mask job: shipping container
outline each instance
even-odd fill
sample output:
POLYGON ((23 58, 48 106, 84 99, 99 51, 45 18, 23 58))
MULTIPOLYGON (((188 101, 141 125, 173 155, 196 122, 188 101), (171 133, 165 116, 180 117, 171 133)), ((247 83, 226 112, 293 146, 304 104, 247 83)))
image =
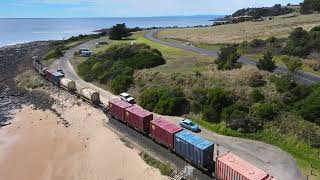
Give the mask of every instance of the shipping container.
POLYGON ((120 99, 114 99, 110 101, 109 102, 109 114, 115 118, 124 122, 125 122, 125 109, 132 106, 133 105, 128 103, 124 101, 123 101, 120 99))
POLYGON ((178 124, 174 123, 171 122, 162 118, 158 118, 152 121, 151 122, 150 135, 154 140, 170 149, 174 150, 174 137, 175 133, 176 133, 182 130, 182 129, 178 124))
POLYGON ((226 153, 216 158, 216 178, 219 180, 243 180, 241 179, 248 180, 266 180, 270 178, 268 174, 262 170, 258 168, 243 160, 237 156, 229 152, 226 153))
POLYGON ((183 130, 175 134, 175 138, 174 143, 175 152, 197 166, 212 171, 213 169, 212 164, 213 166, 213 163, 214 143, 207 140, 199 136, 195 135, 191 132, 187 130, 183 130))
POLYGON ((45 75, 46 79, 47 79, 54 84, 58 86, 60 86, 60 80, 63 76, 64 78, 64 75, 58 72, 48 71, 50 70, 45 70, 45 75))
POLYGON ((76 91, 76 83, 73 81, 67 78, 61 78, 60 81, 60 87, 65 89, 69 91, 76 91))
POLYGON ((88 101, 93 104, 100 104, 101 100, 100 102, 100 97, 99 92, 96 91, 89 88, 83 88, 80 90, 80 94, 81 98, 82 98, 87 101, 88 101))
POLYGON ((137 105, 134 105, 125 109, 125 121, 130 125, 137 129, 139 131, 144 133, 149 134, 150 130, 150 121, 154 120, 153 119, 153 114, 150 112, 137 105))

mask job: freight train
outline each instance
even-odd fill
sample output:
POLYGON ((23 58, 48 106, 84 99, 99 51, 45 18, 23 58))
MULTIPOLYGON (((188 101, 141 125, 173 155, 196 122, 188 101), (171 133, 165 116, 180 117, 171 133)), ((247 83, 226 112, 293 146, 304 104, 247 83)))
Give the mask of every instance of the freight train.
POLYGON ((229 152, 217 157, 214 163, 214 151, 215 143, 207 140, 189 131, 182 128, 177 124, 169 121, 164 118, 154 118, 153 113, 150 112, 135 104, 131 104, 119 99, 110 100, 106 107, 100 100, 99 93, 89 88, 83 88, 78 90, 75 82, 65 77, 62 72, 48 70, 39 60, 38 58, 33 58, 33 65, 37 72, 55 85, 74 94, 93 105, 101 109, 111 118, 121 121, 146 136, 149 137, 157 143, 168 149, 194 166, 211 175, 213 174, 216 179, 223 180, 276 180, 272 176, 243 160, 237 156, 229 152))

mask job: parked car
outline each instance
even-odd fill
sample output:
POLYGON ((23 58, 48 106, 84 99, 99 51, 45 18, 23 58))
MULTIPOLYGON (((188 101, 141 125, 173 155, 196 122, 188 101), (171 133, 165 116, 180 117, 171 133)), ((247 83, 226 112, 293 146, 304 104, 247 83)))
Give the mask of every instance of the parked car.
POLYGON ((135 104, 135 102, 133 96, 132 98, 130 94, 126 93, 121 93, 120 96, 121 100, 122 100, 131 104, 135 104))
POLYGON ((181 127, 188 129, 194 132, 199 132, 200 130, 200 126, 191 120, 189 119, 184 119, 179 122, 179 123, 181 127))

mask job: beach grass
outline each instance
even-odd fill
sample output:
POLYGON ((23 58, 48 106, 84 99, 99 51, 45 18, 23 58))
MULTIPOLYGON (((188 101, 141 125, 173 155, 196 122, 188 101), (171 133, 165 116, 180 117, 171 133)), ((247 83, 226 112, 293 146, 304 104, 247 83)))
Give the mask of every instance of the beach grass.
POLYGON ((144 152, 139 153, 139 154, 144 161, 149 165, 151 166, 159 169, 162 175, 170 176, 174 171, 173 166, 168 163, 163 162, 149 154, 149 153, 142 151, 144 152))

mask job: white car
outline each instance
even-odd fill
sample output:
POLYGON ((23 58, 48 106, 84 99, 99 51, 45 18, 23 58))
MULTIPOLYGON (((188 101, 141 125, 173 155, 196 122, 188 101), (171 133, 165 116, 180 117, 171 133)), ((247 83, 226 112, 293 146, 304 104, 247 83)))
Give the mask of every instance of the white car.
POLYGON ((129 95, 131 94, 125 93, 121 93, 120 96, 121 100, 122 100, 131 104, 135 104, 134 98, 129 95))

